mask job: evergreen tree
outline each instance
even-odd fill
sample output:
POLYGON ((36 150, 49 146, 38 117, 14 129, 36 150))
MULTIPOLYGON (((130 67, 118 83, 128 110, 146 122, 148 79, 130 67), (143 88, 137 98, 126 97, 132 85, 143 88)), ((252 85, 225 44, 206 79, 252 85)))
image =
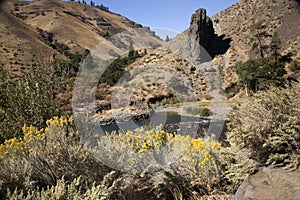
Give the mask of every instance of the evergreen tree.
POLYGON ((266 24, 265 26, 261 20, 260 22, 253 24, 250 28, 250 30, 253 35, 254 36, 250 39, 250 43, 252 46, 252 52, 254 49, 255 53, 260 53, 261 58, 263 58, 265 57, 265 53, 268 49, 268 45, 267 45, 265 40, 270 37, 271 37, 266 31, 266 24))
POLYGON ((272 37, 270 44, 270 50, 271 56, 275 58, 276 59, 280 58, 278 57, 280 56, 278 51, 279 51, 281 43, 280 39, 277 32, 275 32, 272 37))
POLYGON ((283 86, 285 81, 283 77, 286 73, 284 62, 282 62, 272 57, 267 57, 269 58, 251 59, 245 62, 238 62, 235 66, 237 74, 238 74, 240 83, 245 86, 244 87, 247 95, 249 90, 255 92, 266 89, 271 85, 276 86, 283 86))

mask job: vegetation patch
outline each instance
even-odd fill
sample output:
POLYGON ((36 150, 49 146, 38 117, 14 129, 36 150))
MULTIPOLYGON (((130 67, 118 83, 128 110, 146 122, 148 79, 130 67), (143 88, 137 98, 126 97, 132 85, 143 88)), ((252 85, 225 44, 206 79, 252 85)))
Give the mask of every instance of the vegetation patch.
POLYGON ((272 165, 275 166, 288 166, 292 168, 299 168, 300 138, 300 108, 299 106, 300 84, 296 83, 286 89, 275 88, 273 87, 265 92, 260 92, 252 98, 249 103, 244 103, 230 114, 229 132, 226 134, 231 147, 225 150, 225 163, 227 163, 227 178, 237 185, 249 175, 256 171, 259 167, 272 165))
POLYGON ((214 114, 213 113, 209 108, 197 106, 192 106, 188 107, 185 107, 184 109, 187 114, 193 115, 197 115, 201 117, 204 117, 205 118, 210 116, 214 114))
POLYGON ((121 57, 114 60, 107 68, 103 73, 100 78, 99 83, 105 83, 112 86, 115 85, 126 72, 126 67, 133 63, 138 59, 144 56, 146 54, 141 54, 137 51, 135 50, 131 50, 126 57, 121 57))

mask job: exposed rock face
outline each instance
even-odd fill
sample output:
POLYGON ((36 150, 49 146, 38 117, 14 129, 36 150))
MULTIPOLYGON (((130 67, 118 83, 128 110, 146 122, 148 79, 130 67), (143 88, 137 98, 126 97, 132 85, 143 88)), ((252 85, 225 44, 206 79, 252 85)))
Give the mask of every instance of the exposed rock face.
POLYGON ((217 55, 225 53, 229 47, 230 39, 223 40, 223 38, 215 34, 213 23, 211 19, 206 15, 206 10, 202 8, 198 10, 192 16, 189 31, 189 37, 190 51, 193 57, 198 57, 198 61, 203 62, 209 61, 217 55), (207 55, 208 52, 209 58, 207 55))
POLYGON ((256 174, 249 177, 242 184, 237 191, 235 197, 236 200, 251 200, 249 199, 258 200, 283 200, 281 199, 288 200, 298 200, 300 196, 300 170, 298 169, 297 171, 291 172, 281 169, 264 168, 256 174))
POLYGON ((211 39, 214 35, 214 31, 213 24, 211 20, 206 14, 206 10, 204 9, 199 9, 192 15, 190 25, 189 32, 191 44, 191 53, 192 51, 195 56, 201 55, 202 52, 201 47, 201 45, 204 49, 208 50, 210 47, 211 39))

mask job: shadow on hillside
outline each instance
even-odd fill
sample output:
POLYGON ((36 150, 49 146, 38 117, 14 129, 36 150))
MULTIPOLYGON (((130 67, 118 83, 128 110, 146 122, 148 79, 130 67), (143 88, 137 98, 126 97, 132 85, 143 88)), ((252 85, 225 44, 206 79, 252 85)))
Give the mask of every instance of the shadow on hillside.
POLYGON ((286 54, 281 56, 280 61, 283 62, 288 63, 292 62, 293 58, 292 60, 293 53, 290 52, 286 54))
POLYGON ((230 44, 232 40, 231 38, 225 38, 225 35, 217 36, 219 35, 215 34, 211 37, 211 41, 209 46, 207 50, 206 48, 207 51, 210 55, 213 58, 218 55, 220 55, 225 54, 230 47, 230 44))

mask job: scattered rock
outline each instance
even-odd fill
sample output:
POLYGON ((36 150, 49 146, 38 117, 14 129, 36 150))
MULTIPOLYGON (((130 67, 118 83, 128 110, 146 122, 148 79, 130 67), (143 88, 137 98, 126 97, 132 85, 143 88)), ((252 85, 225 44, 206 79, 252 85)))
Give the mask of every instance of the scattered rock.
POLYGON ((111 114, 102 116, 95 116, 93 120, 93 124, 94 123, 97 125, 107 125, 111 124, 115 122, 127 122, 132 120, 137 121, 135 120, 140 120, 149 118, 149 112, 147 111, 143 111, 129 112, 128 109, 124 109, 126 110, 113 110, 111 114))

